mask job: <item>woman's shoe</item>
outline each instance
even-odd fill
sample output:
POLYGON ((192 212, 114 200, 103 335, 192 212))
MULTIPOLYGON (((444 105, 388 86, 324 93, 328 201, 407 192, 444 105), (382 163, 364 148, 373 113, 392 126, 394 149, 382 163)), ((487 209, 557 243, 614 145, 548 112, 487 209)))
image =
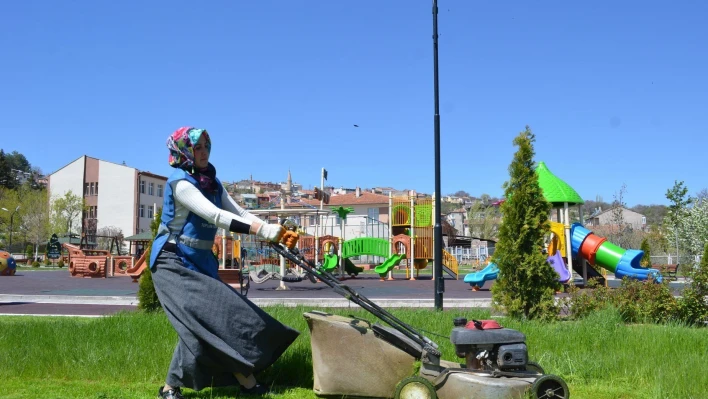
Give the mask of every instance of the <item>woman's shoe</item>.
POLYGON ((259 383, 255 383, 257 384, 250 388, 245 388, 242 384, 240 387, 240 391, 242 394, 251 395, 263 395, 267 393, 268 392, 268 388, 266 386, 259 383))
POLYGON ((176 388, 170 389, 166 391, 163 390, 164 386, 159 387, 159 393, 158 397, 162 399, 184 399, 184 397, 181 392, 180 388, 176 388))

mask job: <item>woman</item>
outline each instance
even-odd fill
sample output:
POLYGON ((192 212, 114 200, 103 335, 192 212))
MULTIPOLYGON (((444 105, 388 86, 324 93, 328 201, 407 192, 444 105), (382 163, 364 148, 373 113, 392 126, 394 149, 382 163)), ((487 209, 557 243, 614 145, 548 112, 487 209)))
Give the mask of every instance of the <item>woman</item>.
POLYGON ((267 241, 278 242, 284 235, 289 239, 285 244, 292 248, 298 236, 277 224, 268 224, 238 206, 225 191, 217 178, 215 169, 209 161, 211 142, 207 130, 185 127, 174 132, 168 139, 169 164, 177 169, 167 181, 160 227, 153 243, 150 262, 156 292, 171 324, 179 335, 179 341, 173 355, 165 383, 159 390, 159 397, 165 399, 183 398, 180 388, 185 387, 197 390, 212 386, 240 385, 243 393, 262 394, 268 390, 256 381, 254 374, 274 363, 297 337, 299 332, 280 323, 218 278, 218 262, 211 250, 218 227, 240 234, 253 234, 267 241))

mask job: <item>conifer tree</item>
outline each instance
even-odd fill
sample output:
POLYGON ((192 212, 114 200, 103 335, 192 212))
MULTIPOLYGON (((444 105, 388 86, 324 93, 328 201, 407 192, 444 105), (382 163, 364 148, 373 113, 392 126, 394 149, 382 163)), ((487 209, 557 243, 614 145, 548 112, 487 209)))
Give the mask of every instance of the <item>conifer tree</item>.
POLYGON ((640 266, 648 268, 651 267, 651 258, 650 260, 651 253, 650 246, 647 238, 644 238, 641 243, 640 248, 644 253, 644 254, 640 262, 640 266))
POLYGON ((499 275, 492 288, 494 306, 512 317, 531 319, 553 319, 558 316, 559 308, 555 303, 554 296, 556 290, 560 288, 557 274, 547 262, 546 257, 542 252, 544 245, 544 237, 549 231, 550 225, 548 221, 551 205, 546 201, 534 170, 534 148, 535 136, 528 126, 512 141, 518 148, 509 167, 510 179, 504 185, 505 201, 501 206, 502 219, 493 260, 499 268, 499 275))
MULTIPOLYGON (((139 282, 139 286, 137 295, 138 299, 138 308, 147 312, 154 312, 162 309, 159 299, 155 290, 149 263, 152 247, 152 243, 151 241, 146 250, 146 258, 145 256, 146 267, 141 275, 139 282)), ((155 237, 160 224, 162 212, 162 208, 159 208, 150 226, 153 238, 155 237)))

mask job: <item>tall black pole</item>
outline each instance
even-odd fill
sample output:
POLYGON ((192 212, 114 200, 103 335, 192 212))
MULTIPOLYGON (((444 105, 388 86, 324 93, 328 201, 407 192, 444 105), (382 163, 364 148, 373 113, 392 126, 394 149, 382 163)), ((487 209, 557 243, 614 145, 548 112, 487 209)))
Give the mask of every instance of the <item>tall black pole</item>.
POLYGON ((433 0, 433 40, 434 62, 434 135, 435 159, 435 213, 434 236, 434 248, 435 310, 442 310, 443 304, 444 281, 442 275, 443 245, 441 219, 441 195, 440 172, 440 126, 439 103, 438 72, 438 43, 437 20, 438 11, 437 0, 433 0))

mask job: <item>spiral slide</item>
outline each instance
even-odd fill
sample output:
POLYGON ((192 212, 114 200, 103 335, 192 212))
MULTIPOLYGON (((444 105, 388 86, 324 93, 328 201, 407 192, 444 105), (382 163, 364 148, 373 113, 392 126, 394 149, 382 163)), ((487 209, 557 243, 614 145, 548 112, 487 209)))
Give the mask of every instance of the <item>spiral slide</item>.
POLYGON ((644 255, 644 251, 631 249, 627 250, 620 247, 607 241, 607 239, 596 235, 584 227, 579 223, 574 223, 571 227, 571 247, 574 258, 579 256, 586 260, 593 266, 598 265, 614 273, 617 278, 621 279, 627 277, 641 280, 645 280, 652 276, 657 283, 661 282, 663 278, 657 270, 653 269, 644 268, 640 266, 640 261, 644 255))

